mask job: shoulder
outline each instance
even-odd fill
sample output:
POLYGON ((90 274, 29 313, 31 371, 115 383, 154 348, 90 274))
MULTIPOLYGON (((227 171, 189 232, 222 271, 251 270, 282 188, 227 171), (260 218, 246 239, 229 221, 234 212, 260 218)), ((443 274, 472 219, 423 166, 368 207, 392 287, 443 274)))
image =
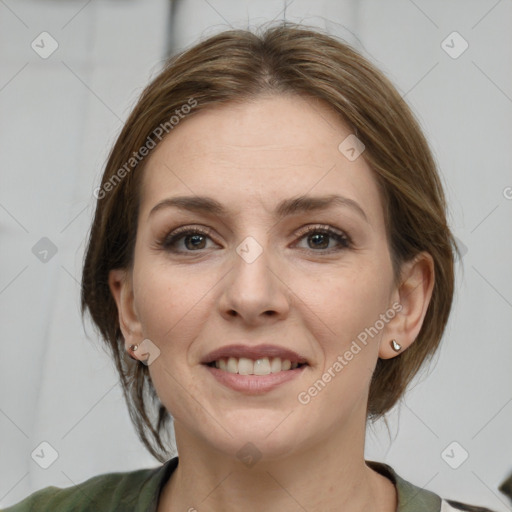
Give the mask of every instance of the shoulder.
POLYGON ((398 501, 397 512, 458 512, 462 511, 471 512, 494 512, 486 508, 474 506, 456 501, 443 498, 432 492, 417 486, 399 476, 390 465, 373 461, 366 461, 368 466, 387 477, 394 483, 396 488, 398 501))
POLYGON ((62 488, 51 486, 36 491, 20 502, 1 511, 6 512, 65 512, 69 511, 78 512, 94 510, 100 512, 112 512, 120 510, 128 512, 149 511, 153 505, 155 511, 159 492, 162 483, 170 474, 177 463, 176 459, 171 459, 163 465, 154 468, 123 472, 107 473, 95 476, 79 484, 70 487, 62 488))

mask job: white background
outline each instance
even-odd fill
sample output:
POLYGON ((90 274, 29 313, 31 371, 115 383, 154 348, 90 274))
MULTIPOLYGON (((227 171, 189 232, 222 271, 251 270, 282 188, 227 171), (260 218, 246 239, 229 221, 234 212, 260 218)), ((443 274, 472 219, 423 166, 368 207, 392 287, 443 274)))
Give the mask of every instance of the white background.
MULTIPOLYGON (((289 1, 285 14, 282 1, 188 0, 171 3, 163 0, 91 1, 0 0, 0 294, 0 507, 13 504, 32 492, 47 485, 69 486, 101 473, 158 466, 138 440, 129 419, 114 368, 88 323, 85 330, 79 315, 79 285, 83 252, 94 205, 93 190, 98 184, 109 149, 143 87, 160 69, 166 55, 232 25, 240 29, 279 17, 321 27, 351 43, 388 75, 415 111, 429 139, 443 175, 450 206, 450 221, 465 253, 459 272, 453 313, 442 346, 433 365, 418 378, 402 404, 389 415, 390 432, 380 422, 368 433, 366 459, 387 461, 403 478, 446 497, 505 511, 511 508, 496 488, 512 470, 512 188, 511 154, 512 128, 512 1, 364 0, 289 1), (45 471, 32 460, 31 452, 44 440, 57 450, 59 458, 45 471), (459 58, 449 57, 440 44, 456 30, 470 46, 459 58), (58 49, 45 60, 30 47, 44 30, 58 42, 58 49), (42 237, 50 238, 58 252, 44 264, 31 250, 42 237), (453 461, 467 451, 470 457, 457 469, 450 468, 441 455, 454 440, 462 447, 449 452, 453 461)), ((460 49, 460 39, 450 45, 460 49)))

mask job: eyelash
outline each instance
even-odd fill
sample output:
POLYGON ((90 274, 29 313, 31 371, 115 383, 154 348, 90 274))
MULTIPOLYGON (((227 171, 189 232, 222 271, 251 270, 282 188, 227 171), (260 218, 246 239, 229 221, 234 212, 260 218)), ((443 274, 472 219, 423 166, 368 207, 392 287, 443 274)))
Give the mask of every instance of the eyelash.
MULTIPOLYGON (((308 226, 299 230, 297 234, 299 241, 308 235, 320 233, 332 237, 339 245, 337 248, 323 249, 318 250, 314 249, 301 249, 309 252, 329 254, 333 252, 337 252, 352 247, 352 241, 348 235, 340 231, 334 229, 326 225, 316 225, 312 226, 308 226)), ((179 240, 188 236, 197 235, 202 235, 211 238, 211 231, 199 228, 192 228, 185 226, 170 233, 158 241, 158 247, 168 252, 181 253, 188 253, 199 252, 203 249, 193 250, 179 251, 174 248, 176 244, 179 240)))

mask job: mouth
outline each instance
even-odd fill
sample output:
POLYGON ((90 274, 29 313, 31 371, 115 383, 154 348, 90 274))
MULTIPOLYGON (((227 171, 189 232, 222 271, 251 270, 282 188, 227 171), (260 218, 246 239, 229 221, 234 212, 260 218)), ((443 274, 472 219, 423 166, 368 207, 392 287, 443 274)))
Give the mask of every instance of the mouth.
POLYGON ((247 345, 229 345, 213 351, 203 358, 202 364, 216 381, 236 391, 251 395, 265 393, 299 377, 309 364, 306 358, 289 349, 272 345, 251 346, 247 345))
POLYGON ((294 370, 307 365, 307 363, 300 363, 296 361, 293 362, 289 359, 282 359, 279 357, 267 357, 259 358, 254 360, 249 358, 241 357, 239 358, 233 357, 227 358, 220 358, 205 364, 212 368, 216 368, 228 373, 243 375, 258 375, 262 376, 285 371, 294 370))

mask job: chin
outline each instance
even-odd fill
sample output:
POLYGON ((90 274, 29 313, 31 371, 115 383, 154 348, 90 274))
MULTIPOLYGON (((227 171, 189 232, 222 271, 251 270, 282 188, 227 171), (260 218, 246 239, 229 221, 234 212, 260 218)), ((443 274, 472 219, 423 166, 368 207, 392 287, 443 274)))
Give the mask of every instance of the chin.
POLYGON ((219 435, 211 438, 212 430, 203 433, 207 442, 224 454, 238 459, 244 462, 244 458, 263 460, 273 460, 290 455, 297 447, 300 442, 299 434, 303 434, 298 424, 292 419, 293 415, 288 411, 270 411, 266 413, 260 409, 252 409, 243 411, 237 410, 232 417, 223 416, 222 426, 227 430, 217 430, 219 435))

